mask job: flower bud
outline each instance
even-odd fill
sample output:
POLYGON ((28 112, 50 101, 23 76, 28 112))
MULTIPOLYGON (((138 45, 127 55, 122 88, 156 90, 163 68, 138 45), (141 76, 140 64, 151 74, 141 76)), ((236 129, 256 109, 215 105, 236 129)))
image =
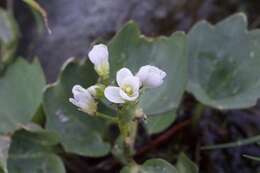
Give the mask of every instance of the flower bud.
POLYGON ((99 44, 94 46, 93 47, 90 51, 88 55, 90 60, 94 65, 96 71, 100 77, 105 79, 108 78, 109 74, 109 63, 108 61, 109 55, 107 46, 103 44, 99 44))

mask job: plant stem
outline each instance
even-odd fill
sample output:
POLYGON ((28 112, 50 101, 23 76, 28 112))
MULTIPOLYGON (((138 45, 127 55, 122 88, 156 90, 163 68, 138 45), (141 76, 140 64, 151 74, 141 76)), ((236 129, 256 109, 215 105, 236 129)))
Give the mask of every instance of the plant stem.
POLYGON ((131 137, 130 132, 130 128, 129 123, 124 123, 121 118, 118 123, 119 128, 121 137, 122 137, 122 148, 123 160, 119 160, 124 164, 128 164, 130 162, 134 162, 132 157, 133 153, 133 144, 132 140, 133 140, 131 137))
POLYGON ((100 76, 99 78, 99 82, 104 85, 106 86, 109 85, 110 81, 109 80, 109 75, 104 75, 106 76, 100 76))
POLYGON ((138 125, 138 121, 135 118, 135 114, 137 106, 136 103, 130 104, 132 103, 130 103, 123 108, 122 108, 118 115, 119 121, 118 120, 118 125, 122 139, 123 144, 122 148, 123 160, 123 164, 127 164, 131 163, 134 164, 136 163, 133 158, 133 156, 135 152, 134 146, 137 132, 138 125))
POLYGON ((96 111, 96 116, 110 121, 116 123, 118 123, 118 118, 114 117, 112 117, 103 113, 97 112, 96 111))

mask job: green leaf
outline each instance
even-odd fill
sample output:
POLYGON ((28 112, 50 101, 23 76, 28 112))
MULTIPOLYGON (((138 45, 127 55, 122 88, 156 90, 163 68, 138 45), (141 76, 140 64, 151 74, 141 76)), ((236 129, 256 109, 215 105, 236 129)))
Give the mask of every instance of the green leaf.
POLYGON ((10 146, 7 164, 9 173, 37 173, 41 172, 52 173, 65 173, 65 168, 60 157, 54 153, 54 146, 58 144, 58 140, 57 140, 56 136, 51 133, 44 130, 32 133, 24 130, 19 130, 21 131, 16 132, 12 138, 12 141, 10 146))
POLYGON ((183 153, 182 152, 179 156, 176 166, 176 167, 178 171, 178 173, 198 173, 199 171, 198 172, 198 167, 183 153))
POLYGON ((151 116, 147 119, 146 126, 148 133, 151 134, 159 133, 166 129, 167 128, 175 121, 176 117, 176 113, 175 111, 171 111, 166 113, 165 113, 154 116, 151 116))
POLYGON ((72 97, 72 87, 76 84, 82 85, 85 88, 96 83, 97 77, 93 67, 89 61, 84 61, 80 62, 76 60, 71 59, 64 65, 58 81, 54 84, 49 86, 46 90, 44 94, 44 102, 43 106, 46 113, 46 125, 47 129, 56 132, 60 136, 62 144, 67 152, 74 153, 81 155, 95 157, 107 155, 110 150, 110 145, 104 141, 104 135, 107 129, 106 122, 102 119, 95 117, 90 116, 77 110, 77 108, 69 102, 69 98, 72 97))
POLYGON ((46 120, 46 116, 42 105, 40 105, 37 110, 35 114, 32 119, 32 123, 33 122, 43 127, 45 124, 46 120))
POLYGON ((13 56, 16 50, 18 38, 18 28, 15 20, 13 16, 3 9, 0 8, 0 63, 5 63, 10 61, 10 60, 13 56))
POLYGON ((200 22, 195 25, 188 34, 189 64, 189 74, 188 91, 192 93, 201 103, 219 109, 227 109, 246 108, 255 105, 256 101, 260 94, 260 75, 259 77, 260 69, 260 30, 247 31, 247 21, 244 14, 238 13, 220 22, 214 26, 205 21, 200 22))
POLYGON ((12 132, 19 127, 24 124, 29 123, 40 105, 42 100, 42 92, 45 85, 45 81, 43 73, 40 65, 38 61, 36 61, 31 64, 27 62, 23 59, 19 57, 14 64, 10 65, 3 75, 0 79, 0 134, 12 132))
MULTIPOLYGON (((144 94, 140 99, 141 105, 145 112, 151 120, 148 126, 148 128, 152 134, 153 132, 152 128, 149 125, 153 125, 153 120, 157 122, 165 122, 159 119, 170 119, 165 113, 176 110, 180 102, 186 86, 187 72, 186 40, 186 35, 182 32, 177 32, 169 37, 148 38, 141 35, 137 25, 130 21, 112 40, 109 45, 111 74, 111 79, 115 79, 116 72, 123 67, 127 67, 132 70, 133 74, 137 72, 141 66, 150 64, 158 67, 167 72, 167 76, 163 85, 155 89, 146 90, 144 94), (162 115, 157 118, 151 118, 154 115, 162 115)), ((166 129, 169 125, 167 124, 163 127, 164 124, 157 124, 161 127, 160 130, 166 129)), ((172 117, 171 123, 175 120, 172 117)), ((160 131, 156 129, 155 132, 160 131)))
POLYGON ((175 167, 166 161, 161 159, 153 159, 146 161, 143 165, 139 165, 141 166, 135 164, 131 165, 128 166, 123 168, 120 172, 121 173, 178 173, 175 167))

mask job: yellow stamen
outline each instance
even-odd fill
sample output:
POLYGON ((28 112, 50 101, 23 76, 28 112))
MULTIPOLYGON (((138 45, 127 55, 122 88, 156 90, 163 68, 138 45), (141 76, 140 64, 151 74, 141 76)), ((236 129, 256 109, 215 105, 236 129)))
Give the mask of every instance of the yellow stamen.
POLYGON ((131 96, 133 94, 133 90, 131 86, 127 85, 123 87, 123 89, 127 95, 131 96))

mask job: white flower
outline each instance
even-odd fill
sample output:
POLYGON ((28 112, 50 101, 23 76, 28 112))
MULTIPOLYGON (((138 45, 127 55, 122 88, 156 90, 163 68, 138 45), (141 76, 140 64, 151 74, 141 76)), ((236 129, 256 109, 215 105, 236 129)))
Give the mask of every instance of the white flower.
POLYGON ((95 90, 95 86, 92 86, 87 89, 85 89, 79 85, 75 85, 72 90, 73 96, 75 98, 70 98, 69 101, 76 106, 80 108, 78 109, 90 115, 94 115, 96 112, 97 108, 97 104, 94 98, 95 96, 96 91, 95 90))
POLYGON ((99 76, 103 77, 107 77, 109 73, 109 61, 108 63, 109 54, 107 46, 103 44, 99 44, 94 46, 93 47, 88 54, 90 61, 94 64, 95 68, 95 69, 99 75, 99 76))
POLYGON ((142 86, 149 88, 155 88, 163 84, 163 80, 166 76, 166 72, 165 72, 158 68, 154 66, 148 65, 146 65, 141 67, 136 75, 140 80, 142 84, 142 86))
POLYGON ((127 101, 134 101, 138 98, 139 94, 140 82, 139 78, 135 77, 130 70, 126 68, 123 68, 117 72, 117 74, 116 79, 119 86, 119 87, 110 86, 106 87, 104 93, 106 98, 110 101, 114 103, 124 103, 127 101))

